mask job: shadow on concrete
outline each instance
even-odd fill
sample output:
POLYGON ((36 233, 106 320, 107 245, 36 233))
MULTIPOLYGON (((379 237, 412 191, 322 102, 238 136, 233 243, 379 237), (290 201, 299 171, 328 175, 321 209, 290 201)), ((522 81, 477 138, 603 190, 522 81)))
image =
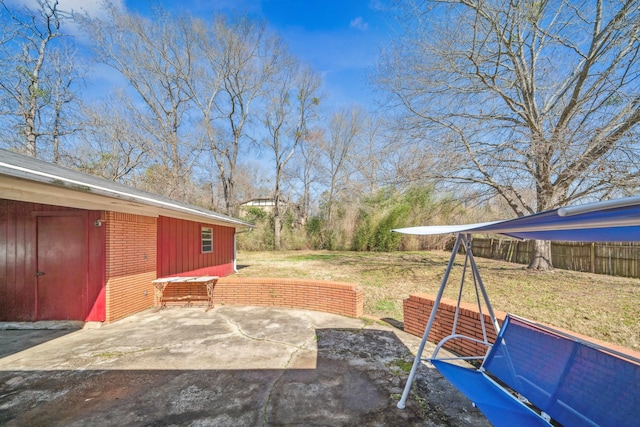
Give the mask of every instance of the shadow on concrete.
MULTIPOLYGON (((36 370, 3 368, 0 372, 0 425, 28 425, 33 426, 66 425, 70 426, 99 425, 109 426, 140 425, 150 426, 177 425, 263 426, 298 425, 365 426, 369 425, 446 426, 489 426, 485 418, 436 371, 423 365, 419 368, 414 390, 404 410, 397 409, 396 404, 407 378, 406 365, 414 360, 411 352, 393 332, 384 330, 324 328, 315 330, 317 347, 315 367, 295 369, 295 360, 288 369, 198 369, 172 369, 169 357, 165 369, 118 369, 116 364, 100 368, 99 361, 90 363, 91 369, 66 369, 62 366, 36 370)), ((140 358, 133 365, 144 363, 145 352, 128 356, 140 358)), ((310 364, 308 358, 301 366, 310 364)))
POLYGON ((68 334, 74 332, 80 328, 75 329, 34 329, 30 330, 16 329, 10 329, 0 330, 0 359, 5 357, 28 349, 68 334))
POLYGON ((404 331, 404 323, 393 318, 382 318, 379 320, 386 323, 392 327, 402 331, 404 331))

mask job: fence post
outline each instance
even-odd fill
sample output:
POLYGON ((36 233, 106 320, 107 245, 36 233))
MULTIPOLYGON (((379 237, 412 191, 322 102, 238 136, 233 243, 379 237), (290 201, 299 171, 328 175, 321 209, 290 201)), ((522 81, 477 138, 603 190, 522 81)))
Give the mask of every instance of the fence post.
POLYGON ((595 262, 596 258, 595 253, 596 246, 595 242, 591 244, 590 255, 591 273, 594 273, 595 275, 596 269, 595 262))

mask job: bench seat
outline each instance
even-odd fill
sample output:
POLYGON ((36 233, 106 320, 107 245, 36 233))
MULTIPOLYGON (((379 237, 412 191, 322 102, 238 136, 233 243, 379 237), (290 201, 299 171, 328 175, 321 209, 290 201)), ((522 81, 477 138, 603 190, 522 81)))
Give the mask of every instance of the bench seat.
POLYGON ((628 426, 637 425, 640 405, 640 361, 630 356, 540 324, 508 314, 496 340, 478 370, 462 367, 434 358, 429 361, 455 386, 471 399, 495 426, 530 425, 548 425, 547 416, 564 426, 628 426), (512 392, 524 397, 536 411, 519 401, 512 392))

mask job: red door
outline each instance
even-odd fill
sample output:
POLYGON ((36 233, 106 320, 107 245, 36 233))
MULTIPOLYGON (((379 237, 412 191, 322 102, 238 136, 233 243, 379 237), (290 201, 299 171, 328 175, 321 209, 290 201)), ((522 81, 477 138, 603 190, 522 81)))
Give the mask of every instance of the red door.
POLYGON ((37 273, 36 320, 83 320, 84 309, 83 304, 87 266, 86 251, 86 216, 37 216, 37 273))

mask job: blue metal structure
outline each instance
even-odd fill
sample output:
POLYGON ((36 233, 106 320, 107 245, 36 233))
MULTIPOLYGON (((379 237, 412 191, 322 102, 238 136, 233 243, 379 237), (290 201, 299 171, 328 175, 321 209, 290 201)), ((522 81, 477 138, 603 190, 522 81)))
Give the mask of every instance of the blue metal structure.
POLYGON ((510 315, 501 329, 496 319, 471 250, 471 233, 499 234, 521 239, 599 242, 623 242, 640 241, 640 196, 557 209, 511 220, 469 225, 415 227, 393 230, 400 233, 421 235, 458 233, 455 244, 403 394, 397 406, 404 409, 417 368, 422 361, 430 361, 446 377, 473 401, 495 426, 548 426, 550 418, 565 425, 589 426, 610 425, 636 425, 640 412, 640 361, 538 324, 510 315), (465 258, 457 306, 451 334, 439 343, 431 357, 423 358, 423 352, 455 260, 461 246, 465 249, 465 258), (455 332, 462 292, 468 269, 472 275, 484 338, 466 337, 455 332), (437 354, 444 343, 451 339, 468 339, 486 346, 488 353, 471 357, 438 358, 437 354), (482 311, 484 304, 498 337, 495 344, 488 342, 482 311), (477 359, 483 361, 480 370, 450 363, 452 359, 477 359), (514 393, 526 398, 517 399, 514 393))

